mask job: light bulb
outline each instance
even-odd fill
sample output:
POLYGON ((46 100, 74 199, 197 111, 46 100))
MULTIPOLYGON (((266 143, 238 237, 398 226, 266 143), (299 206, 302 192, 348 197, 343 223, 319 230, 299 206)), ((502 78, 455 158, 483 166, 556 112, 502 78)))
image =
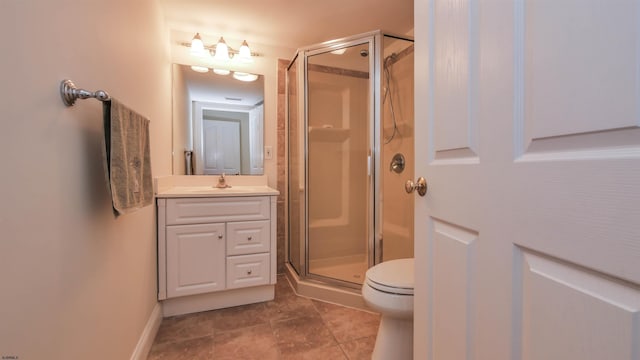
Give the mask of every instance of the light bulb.
POLYGON ((239 54, 238 54, 240 62, 248 63, 253 62, 253 61, 250 49, 246 40, 244 40, 239 50, 239 54))
POLYGON ((228 49, 228 47, 223 38, 222 36, 219 41, 216 45, 215 55, 214 57, 216 60, 227 61, 230 59, 228 49))
POLYGON ((206 54, 205 48, 199 33, 195 33, 197 34, 193 37, 191 44, 190 53, 195 56, 205 56, 206 54))

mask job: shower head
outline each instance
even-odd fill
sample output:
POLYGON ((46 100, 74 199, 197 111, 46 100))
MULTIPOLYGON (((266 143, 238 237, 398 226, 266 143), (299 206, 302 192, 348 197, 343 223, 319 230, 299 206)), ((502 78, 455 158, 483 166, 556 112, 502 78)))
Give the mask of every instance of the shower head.
POLYGON ((395 60, 397 56, 397 53, 394 52, 392 53, 386 57, 384 59, 383 63, 385 67, 388 65, 388 62, 395 60))

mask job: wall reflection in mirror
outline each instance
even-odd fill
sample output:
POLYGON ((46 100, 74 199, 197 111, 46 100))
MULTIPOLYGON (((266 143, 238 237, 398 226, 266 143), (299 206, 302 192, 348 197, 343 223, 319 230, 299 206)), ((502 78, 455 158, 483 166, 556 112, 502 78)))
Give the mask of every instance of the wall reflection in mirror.
POLYGON ((223 173, 233 175, 262 175, 264 171, 263 158, 264 130, 264 77, 260 74, 255 81, 242 81, 230 75, 219 75, 210 71, 205 73, 193 71, 188 65, 173 64, 173 159, 172 166, 174 175, 215 175, 223 173))

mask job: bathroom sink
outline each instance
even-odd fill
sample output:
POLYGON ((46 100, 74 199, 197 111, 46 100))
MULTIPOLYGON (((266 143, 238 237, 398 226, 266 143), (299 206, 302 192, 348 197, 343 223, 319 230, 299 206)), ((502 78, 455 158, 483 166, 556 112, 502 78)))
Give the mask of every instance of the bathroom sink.
POLYGON ((158 196, 163 197, 191 197, 222 196, 229 196, 227 195, 239 196, 270 195, 277 191, 266 186, 233 186, 226 188, 218 188, 214 186, 174 186, 166 191, 159 193, 158 196))
POLYGON ((219 188, 210 186, 209 187, 201 186, 198 186, 194 187, 176 187, 172 190, 179 191, 180 191, 192 193, 200 193, 215 192, 225 190, 227 190, 219 188))

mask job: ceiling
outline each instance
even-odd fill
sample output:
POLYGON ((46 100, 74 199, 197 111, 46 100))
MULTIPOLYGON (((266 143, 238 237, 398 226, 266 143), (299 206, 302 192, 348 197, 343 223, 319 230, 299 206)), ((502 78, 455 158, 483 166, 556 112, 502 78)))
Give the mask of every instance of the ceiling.
POLYGON ((258 103, 264 100, 264 76, 260 75, 257 81, 249 82, 238 81, 231 76, 223 76, 210 73, 201 73, 193 71, 188 66, 175 64, 173 71, 180 71, 189 90, 191 101, 201 101, 248 106, 254 106, 258 103))
POLYGON ((246 39, 250 45, 253 43, 284 48, 295 49, 322 42, 379 29, 394 34, 403 35, 411 33, 413 28, 413 0, 222 0, 159 0, 164 12, 169 29, 173 32, 183 32, 192 36, 196 32, 212 35, 235 39, 246 39))

